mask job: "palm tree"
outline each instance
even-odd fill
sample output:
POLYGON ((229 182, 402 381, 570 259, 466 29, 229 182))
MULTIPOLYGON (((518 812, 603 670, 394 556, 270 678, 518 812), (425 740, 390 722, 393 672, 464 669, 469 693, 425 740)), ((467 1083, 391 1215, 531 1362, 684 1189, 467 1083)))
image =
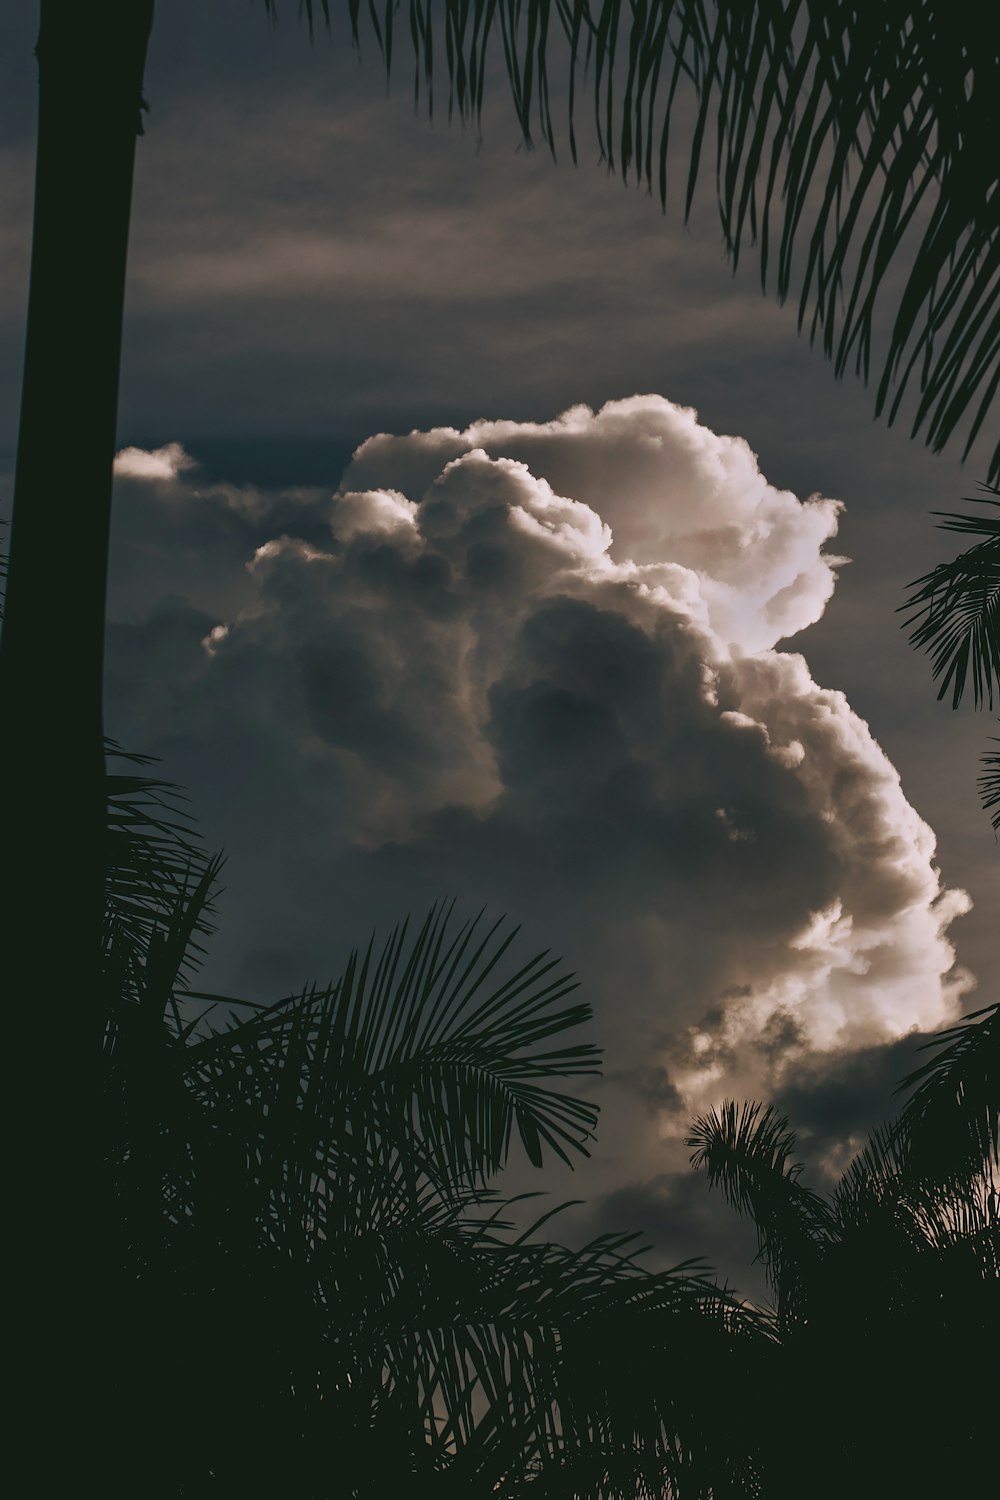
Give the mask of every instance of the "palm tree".
POLYGON ((542 1223, 515 1234, 489 1181, 505 1164, 514 1135, 534 1164, 587 1152, 598 1110, 565 1091, 566 1080, 596 1072, 596 1048, 564 1039, 590 1012, 568 998, 576 984, 544 953, 501 977, 514 934, 473 921, 454 932, 447 910, 433 910, 412 942, 403 928, 351 958, 339 982, 256 1007, 189 988, 210 919, 219 861, 202 856, 161 782, 130 773, 108 787, 113 856, 104 945, 117 999, 107 1019, 104 1058, 105 1192, 115 1215, 100 1334, 119 1376, 112 1390, 118 1429, 101 1479, 151 1495, 376 1496, 408 1493, 470 1497, 750 1496, 757 1481, 752 1436, 717 1403, 713 1381, 744 1381, 769 1342, 759 1320, 690 1264, 659 1275, 643 1270, 631 1235, 605 1235, 575 1252, 538 1238, 542 1223))
MULTIPOLYGON (((1000 515, 944 513, 940 528, 978 537, 971 547, 911 583, 909 600, 899 609, 909 612, 903 627, 911 627, 911 643, 931 654, 933 676, 942 678, 938 696, 943 699, 951 688, 953 710, 958 708, 970 679, 975 707, 993 706, 995 687, 1000 694, 1000 515)), ((992 820, 994 829, 1000 829, 1000 756, 986 751, 979 783, 985 811, 996 807, 992 820)), ((984 495, 971 498, 972 502, 1000 508, 1000 486, 986 485, 984 495)))
POLYGON ((829 1198, 804 1185, 789 1124, 773 1107, 729 1102, 696 1120, 690 1138, 693 1164, 757 1227, 759 1250, 775 1300, 771 1316, 780 1349, 769 1385, 756 1393, 755 1417, 761 1436, 766 1495, 935 1495, 975 1488, 988 1475, 992 1383, 981 1378, 981 1355, 1000 1335, 1000 1205, 997 1180, 1000 1107, 1000 1007, 996 1003, 927 1043, 938 1052, 896 1090, 913 1090, 896 1120, 875 1132, 829 1198))
POLYGON ((0 652, 0 778, 4 799, 5 1029, 11 1075, 7 1127, 17 1146, 11 1157, 10 1211, 16 1224, 14 1277, 32 1310, 12 1348, 12 1371, 19 1403, 11 1418, 37 1489, 60 1493, 107 1441, 108 1410, 101 1402, 84 1352, 95 1348, 89 1309, 101 1272, 101 1247, 81 1231, 72 1256, 65 1254, 65 1226, 84 1226, 94 1205, 87 1186, 95 1180, 102 1011, 100 945, 106 848, 102 714, 104 609, 127 239, 135 142, 153 0, 43 0, 38 45, 39 107, 31 278, 9 571, 0 652), (82 1395, 62 1413, 61 1451, 53 1448, 46 1391, 55 1348, 67 1363, 66 1376, 82 1395))

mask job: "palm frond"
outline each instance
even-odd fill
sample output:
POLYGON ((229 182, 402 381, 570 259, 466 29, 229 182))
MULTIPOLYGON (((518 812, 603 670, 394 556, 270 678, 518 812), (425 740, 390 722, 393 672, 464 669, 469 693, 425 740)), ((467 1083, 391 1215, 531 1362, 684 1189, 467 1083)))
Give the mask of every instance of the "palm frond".
POLYGON ((826 1300, 848 1318, 847 1304, 872 1305, 868 1319, 908 1317, 922 1321, 929 1334, 932 1323, 949 1319, 962 1304, 982 1307, 983 1283, 994 1284, 1000 1267, 1000 1221, 995 1181, 989 1171, 953 1157, 944 1171, 939 1161, 929 1164, 923 1151, 913 1143, 906 1121, 894 1121, 876 1130, 843 1177, 833 1197, 839 1224, 838 1243, 825 1260, 826 1300))
POLYGON ((870 1289, 877 1269, 883 1280, 883 1299, 912 1299, 915 1308, 929 1299, 929 1278, 939 1278, 948 1296, 963 1273, 990 1280, 994 1275, 998 1255, 995 1168, 998 1161, 997 1138, 1000 1111, 998 1006, 968 1016, 962 1025, 938 1034, 925 1046, 937 1049, 937 1055, 902 1081, 895 1093, 913 1090, 896 1119, 874 1131, 839 1182, 833 1201, 840 1227, 838 1256, 831 1258, 831 1268, 843 1282, 851 1269, 870 1289))
MULTIPOLYGON (((499 40, 518 126, 529 145, 535 135, 555 151, 551 77, 561 66, 567 82, 569 151, 578 154, 574 123, 580 73, 589 78, 599 148, 609 168, 656 191, 665 206, 672 118, 682 87, 693 89, 695 106, 685 198, 687 212, 714 132, 716 193, 725 243, 734 267, 747 243, 757 246, 764 287, 772 275, 779 299, 797 294, 799 319, 842 375, 849 365, 869 378, 875 326, 884 302, 892 311, 892 329, 877 383, 876 412, 894 421, 911 379, 919 386, 913 426, 937 452, 964 426, 966 454, 984 424, 1000 379, 1000 157, 981 145, 1000 136, 1000 29, 995 12, 960 0, 885 0, 875 7, 864 0, 629 0, 408 0, 407 6, 348 0, 347 11, 356 42, 367 27, 391 68, 399 10, 406 14, 415 61, 415 85, 433 109, 435 78, 444 62, 450 112, 479 125, 491 44, 499 40)), ((320 15, 330 23, 328 0, 303 0, 310 31, 320 15)), ((990 462, 990 478, 1000 478, 1000 444, 990 462)), ((264 0, 273 16, 278 0, 264 0)))
POLYGON ((872 1206, 895 1198, 901 1178, 905 1174, 910 1155, 907 1139, 892 1123, 874 1129, 865 1144, 848 1165, 834 1193, 834 1206, 841 1219, 856 1224, 870 1211, 872 1206))
POLYGON ((865 1493, 946 1493, 955 1471, 956 1454, 973 1453, 993 1399, 989 1383, 936 1380, 941 1369, 968 1370, 996 1337, 1000 1264, 1000 1195, 997 1190, 997 1005, 932 1040, 937 1056, 902 1082, 899 1091, 914 1090, 899 1116, 876 1130, 848 1168, 830 1202, 794 1204, 794 1139, 783 1117, 752 1104, 705 1116, 693 1128, 694 1164, 705 1167, 735 1205, 755 1218, 762 1250, 773 1240, 772 1223, 792 1224, 781 1245, 789 1263, 780 1272, 798 1295, 778 1302, 776 1365, 759 1364, 741 1400, 753 1415, 763 1494, 799 1494, 804 1472, 814 1476, 816 1493, 839 1496, 863 1475, 865 1493), (829 1410, 841 1399, 844 1368, 853 1369, 858 1387, 850 1424, 837 1436, 842 1458, 817 1478, 815 1464, 829 1410), (949 1445, 885 1445, 886 1427, 903 1431, 907 1424, 950 1432, 949 1445))
POLYGON ((938 695, 942 699, 951 687, 953 708, 957 708, 970 678, 976 708, 987 702, 992 709, 994 688, 1000 689, 1000 488, 985 486, 990 495, 970 498, 998 508, 996 516, 947 513, 941 528, 974 535, 980 539, 974 546, 910 583, 911 595, 901 610, 911 611, 902 626, 911 629, 911 644, 931 654, 934 678, 942 677, 938 695))
POLYGON ((738 1107, 734 1101, 725 1101, 720 1111, 714 1109, 696 1120, 685 1143, 692 1148, 691 1165, 706 1172, 710 1186, 718 1187, 739 1214, 751 1216, 758 1234, 758 1252, 778 1301, 780 1315, 787 1316, 806 1298, 810 1273, 832 1234, 833 1222, 828 1203, 798 1181, 801 1168, 792 1158, 796 1142, 787 1120, 772 1107, 750 1102, 738 1107))
POLYGON ((456 1477, 478 1454, 484 1435, 519 1434, 503 1493, 531 1467, 534 1495, 555 1492, 585 1496, 632 1494, 640 1476, 655 1494, 711 1495, 726 1468, 748 1468, 747 1435, 733 1422, 727 1435, 715 1402, 705 1399, 711 1374, 742 1378, 752 1353, 768 1336, 760 1320, 687 1265, 658 1275, 647 1272, 621 1246, 626 1236, 604 1236, 577 1251, 523 1237, 517 1245, 486 1235, 473 1254, 474 1273, 463 1289, 442 1280, 435 1312, 433 1295, 420 1312, 435 1358, 436 1398, 445 1417, 438 1436, 455 1449, 456 1477), (481 1400, 479 1417, 461 1397, 462 1370, 475 1370, 481 1400))
MULTIPOLYGON (((176 918, 178 903, 192 914, 191 934, 178 951, 178 970, 171 983, 190 977, 203 953, 201 939, 212 934, 213 897, 222 857, 210 858, 200 845, 200 838, 182 804, 184 797, 174 783, 144 775, 109 772, 106 777, 107 813, 107 854, 104 940, 106 954, 114 948, 120 972, 127 950, 132 965, 141 967, 147 956, 152 933, 176 918), (204 895, 194 911, 186 902, 186 895, 201 883, 204 895), (206 883, 205 874, 211 865, 212 875, 206 883)), ((105 756, 139 767, 151 765, 153 758, 123 751, 113 740, 105 739, 105 756)))
POLYGON ((896 1088, 895 1094, 911 1093, 900 1111, 899 1124, 906 1138, 915 1171, 941 1182, 961 1182, 982 1170, 985 1163, 1000 1164, 1000 1002, 966 1016, 961 1024, 935 1035, 923 1048, 936 1053, 925 1064, 909 1073, 896 1088))
POLYGON ((366 1133, 397 1145, 419 1141, 424 1171, 456 1173, 478 1183, 504 1166, 515 1130, 530 1161, 537 1166, 549 1151, 568 1163, 591 1139, 598 1109, 553 1085, 554 1081, 597 1073, 598 1050, 590 1043, 551 1045, 561 1034, 590 1018, 586 1003, 560 1004, 578 985, 543 952, 498 980, 497 973, 516 934, 498 922, 483 930, 480 917, 452 932, 448 907, 433 908, 411 943, 404 923, 377 951, 374 945, 352 956, 339 983, 282 1000, 240 1025, 237 1037, 224 1033, 202 1039, 188 1051, 192 1080, 221 1107, 230 1098, 267 1115, 271 1134, 279 1117, 330 1142, 343 1132, 366 1133))
MULTIPOLYGON (((982 770, 977 780, 983 809, 989 813, 993 809, 991 820, 994 830, 1000 832, 1000 751, 988 751, 983 753, 981 760, 982 770)), ((1000 745, 1000 739, 994 738, 993 743, 1000 745)))

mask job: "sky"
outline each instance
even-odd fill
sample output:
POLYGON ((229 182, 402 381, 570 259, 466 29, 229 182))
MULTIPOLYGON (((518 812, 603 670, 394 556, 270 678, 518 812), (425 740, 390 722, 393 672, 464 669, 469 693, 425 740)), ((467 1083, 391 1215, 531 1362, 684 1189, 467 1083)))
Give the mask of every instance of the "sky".
MULTIPOLYGON (((289 4, 274 28, 254 0, 158 6, 147 72, 148 123, 138 151, 122 381, 109 615, 105 727, 126 748, 160 756, 163 775, 184 785, 207 845, 228 855, 205 986, 262 1000, 335 974, 352 946, 441 897, 518 922, 522 955, 550 947, 579 975, 605 1059, 598 1145, 574 1175, 513 1164, 507 1184, 587 1200, 564 1218, 567 1235, 642 1229, 661 1264, 703 1253, 736 1284, 753 1290, 752 1238, 688 1171, 683 1137, 692 1114, 727 1097, 775 1099, 789 1112, 816 1183, 830 1182, 878 1119, 926 1033, 991 1000, 997 847, 974 786, 990 719, 937 703, 928 664, 908 646, 896 611, 909 581, 955 550, 927 512, 955 508, 986 473, 985 442, 963 466, 872 420, 872 395, 850 376, 841 383, 796 332, 794 311, 761 294, 754 257, 730 275, 707 182, 685 228, 674 192, 667 207, 609 177, 584 125, 578 166, 523 148, 499 75, 478 136, 414 109, 406 58, 388 95, 374 46, 357 58, 340 35, 310 45, 289 4)), ((0 172, 9 209, 0 232, 0 472, 12 471, 30 229, 35 74, 31 6, 0 19, 0 172)))

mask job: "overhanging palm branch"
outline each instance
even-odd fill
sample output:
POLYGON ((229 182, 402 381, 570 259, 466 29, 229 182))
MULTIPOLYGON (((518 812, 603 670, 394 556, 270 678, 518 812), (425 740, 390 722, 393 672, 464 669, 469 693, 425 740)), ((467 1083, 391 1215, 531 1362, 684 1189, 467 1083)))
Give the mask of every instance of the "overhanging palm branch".
POLYGON ((996 509, 997 514, 936 513, 946 516, 940 527, 980 538, 973 546, 910 584, 911 596, 900 609, 910 612, 903 625, 911 628, 910 642, 931 655, 934 678, 942 678, 938 696, 943 699, 951 688, 953 709, 958 707, 970 678, 975 706, 993 705, 994 688, 1000 689, 1000 487, 986 486, 990 494, 969 498, 996 509))
MULTIPOLYGON (((672 115, 683 86, 694 89, 695 117, 688 157, 685 209, 689 213, 703 157, 714 151, 716 192, 726 246, 734 268, 747 241, 758 247, 763 285, 772 276, 780 300, 797 293, 799 318, 842 375, 850 363, 867 380, 883 301, 893 320, 876 389, 876 412, 894 421, 911 378, 919 385, 913 426, 937 452, 963 427, 966 455, 987 418, 1000 378, 1000 156, 982 145, 1000 136, 1000 24, 991 8, 945 0, 834 0, 521 0, 347 0, 355 41, 367 25, 391 67, 399 10, 405 14, 416 61, 416 84, 431 108, 441 58, 448 73, 448 110, 479 124, 493 43, 499 38, 520 130, 556 148, 551 79, 557 51, 567 87, 570 152, 577 155, 574 119, 581 71, 590 82, 599 147, 610 168, 655 190, 665 205, 672 115)), ((309 24, 332 13, 329 0, 303 0, 309 24)), ((990 461, 989 478, 1000 477, 1000 444, 990 461)))

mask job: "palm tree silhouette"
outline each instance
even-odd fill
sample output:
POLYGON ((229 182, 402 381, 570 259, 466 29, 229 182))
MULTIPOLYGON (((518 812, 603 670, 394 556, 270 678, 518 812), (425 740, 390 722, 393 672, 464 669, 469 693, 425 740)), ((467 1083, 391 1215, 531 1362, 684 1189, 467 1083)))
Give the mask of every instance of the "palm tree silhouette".
POLYGON ((350 959, 340 981, 257 1007, 191 989, 221 862, 203 857, 161 782, 131 773, 109 783, 112 871, 104 925, 106 961, 114 976, 103 1058, 105 1193, 114 1213, 103 1299, 102 1346, 117 1373, 112 1393, 118 1424, 110 1483, 142 1473, 142 1494, 333 1497, 394 1495, 584 1497, 753 1495, 757 1478, 752 1435, 718 1405, 713 1379, 744 1380, 769 1337, 759 1318, 689 1264, 661 1274, 643 1270, 631 1235, 604 1235, 576 1252, 538 1238, 538 1224, 515 1234, 490 1180, 503 1168, 515 1135, 534 1165, 553 1155, 568 1163, 592 1140, 598 1109, 565 1091, 567 1080, 596 1072, 597 1049, 565 1037, 590 1015, 556 960, 541 955, 517 967, 507 961, 513 934, 472 920, 456 931, 445 908, 433 909, 412 941, 403 927, 350 959))
POLYGON ((992 1466, 987 1443, 992 1392, 979 1376, 981 1354, 1000 1335, 1000 1205, 997 1174, 1000 1109, 1000 1007, 996 1003, 928 1042, 937 1054, 898 1086, 913 1091, 895 1120, 874 1133, 829 1198, 802 1184, 789 1122, 772 1107, 731 1102, 697 1119, 691 1131, 692 1161, 757 1228, 759 1251, 774 1298, 771 1320, 778 1340, 769 1384, 757 1392, 754 1420, 759 1436, 766 1495, 936 1495, 985 1482, 992 1466))
POLYGON ((99 1178, 99 1064, 105 1003, 100 957, 106 842, 102 709, 104 612, 127 242, 134 152, 152 0, 42 0, 38 45, 39 111, 29 304, 4 623, 0 644, 0 778, 4 799, 5 1041, 14 1066, 6 1120, 12 1141, 10 1198, 18 1232, 11 1246, 26 1307, 11 1348, 15 1395, 10 1420, 29 1483, 40 1492, 61 1493, 99 1469, 112 1444, 113 1415, 92 1362, 98 1349, 106 1204, 94 1190, 99 1178), (55 1364, 72 1393, 54 1417, 51 1389, 55 1364))

